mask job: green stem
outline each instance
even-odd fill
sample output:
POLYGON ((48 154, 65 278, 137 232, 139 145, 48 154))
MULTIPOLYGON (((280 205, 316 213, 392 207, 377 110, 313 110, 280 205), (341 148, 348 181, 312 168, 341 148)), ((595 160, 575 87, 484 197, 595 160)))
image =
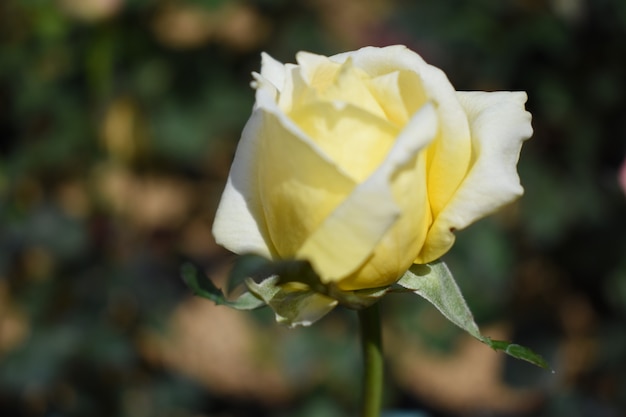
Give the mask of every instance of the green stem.
POLYGON ((358 311, 364 362, 363 397, 363 417, 379 417, 381 409, 382 399, 383 373, 383 366, 382 343, 380 315, 378 302, 368 307, 358 311))

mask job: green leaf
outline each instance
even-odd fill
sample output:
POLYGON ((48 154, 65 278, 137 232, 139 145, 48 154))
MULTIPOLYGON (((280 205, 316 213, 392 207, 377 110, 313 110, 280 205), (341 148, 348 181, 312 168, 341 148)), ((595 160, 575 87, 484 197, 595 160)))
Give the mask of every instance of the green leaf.
POLYGON ((446 318, 478 339, 482 337, 471 312, 464 299, 461 292, 447 266, 442 262, 436 262, 426 265, 413 265, 403 276, 397 283, 403 287, 411 290, 415 293, 423 297, 436 307, 446 318))
POLYGON ((545 369, 550 369, 549 365, 542 356, 523 346, 504 341, 492 340, 486 337, 482 341, 497 351, 502 351, 511 356, 518 359, 524 360, 545 369))
POLYGON ((265 302, 249 292, 243 293, 240 297, 233 301, 227 299, 223 292, 213 284, 211 280, 199 271, 196 267, 189 263, 185 263, 181 268, 181 274, 184 281, 193 292, 198 296, 209 299, 219 305, 226 305, 239 310, 250 310, 265 306, 265 302))
POLYGON ((399 285, 410 290, 424 298, 432 304, 449 320, 480 341, 496 350, 500 350, 512 356, 529 362, 545 369, 549 369, 548 364, 541 356, 522 346, 502 341, 495 341, 480 334, 479 329, 467 304, 464 299, 460 290, 447 266, 441 260, 427 265, 413 265, 398 282, 399 285))

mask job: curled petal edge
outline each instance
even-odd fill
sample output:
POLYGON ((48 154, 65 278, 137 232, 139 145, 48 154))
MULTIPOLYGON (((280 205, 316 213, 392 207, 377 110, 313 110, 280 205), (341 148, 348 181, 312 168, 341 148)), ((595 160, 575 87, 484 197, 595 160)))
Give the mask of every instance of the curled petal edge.
POLYGON ((532 135, 531 116, 524 108, 527 96, 522 92, 458 92, 457 96, 467 115, 471 129, 473 162, 465 178, 451 199, 436 219, 429 232, 424 248, 415 262, 422 264, 431 262, 442 256, 453 244, 455 239, 454 231, 463 229, 472 223, 488 215, 522 195, 523 191, 517 171, 517 164, 523 142, 532 135))

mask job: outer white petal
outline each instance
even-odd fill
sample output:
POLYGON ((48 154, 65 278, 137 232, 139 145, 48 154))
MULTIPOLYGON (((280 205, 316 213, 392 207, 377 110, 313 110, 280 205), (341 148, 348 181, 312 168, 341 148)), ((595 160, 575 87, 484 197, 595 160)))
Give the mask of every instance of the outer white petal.
POLYGON ((229 250, 238 254, 253 253, 271 258, 272 251, 266 242, 267 233, 259 215, 262 211, 258 197, 258 187, 256 181, 258 162, 256 158, 258 144, 258 137, 256 133, 261 129, 262 117, 259 110, 255 110, 244 128, 229 175, 226 186, 217 209, 213 226, 213 233, 217 243, 229 250))
POLYGON ((421 263, 429 262, 441 256, 454 242, 453 230, 463 228, 494 211, 518 197, 523 193, 516 167, 523 141, 532 136, 531 115, 523 108, 527 98, 525 92, 458 92, 459 101, 467 113, 471 128, 473 161, 469 172, 452 199, 435 221, 429 233, 425 247, 427 251, 417 259, 421 263))
POLYGON ((415 59, 422 61, 417 66, 427 65, 420 56, 403 45, 392 45, 384 47, 375 47, 369 46, 353 51, 346 52, 334 55, 328 58, 332 61, 342 63, 351 57, 356 65, 372 75, 380 75, 402 69, 416 69, 415 59))
POLYGON ((458 92, 458 97, 468 116, 472 138, 473 154, 478 155, 468 175, 446 210, 451 213, 458 207, 466 202, 473 201, 469 208, 461 210, 456 216, 458 228, 463 228, 523 194, 523 190, 517 171, 517 164, 523 142, 532 135, 531 114, 523 108, 527 98, 526 92, 458 92))
POLYGON ((279 92, 283 91, 283 87, 285 83, 286 73, 285 75, 286 70, 284 64, 276 60, 264 51, 261 55, 262 56, 261 65, 261 76, 270 82, 279 92))
POLYGON ((395 202, 391 186, 391 177, 400 168, 411 160, 430 143, 437 131, 437 119, 432 105, 428 104, 415 115, 400 135, 384 162, 367 180, 359 185, 354 191, 324 222, 307 240, 298 253, 296 257, 309 260, 324 282, 339 281, 354 271, 365 262, 372 253, 378 243, 388 231, 400 214, 400 209, 395 202))
POLYGON ((275 85, 259 74, 254 74, 257 84, 256 99, 253 112, 243 131, 222 197, 216 213, 213 228, 213 233, 217 243, 229 250, 238 254, 253 253, 272 258, 276 251, 271 242, 259 193, 258 173, 259 169, 259 147, 267 135, 263 134, 269 117, 275 125, 286 130, 293 139, 301 142, 330 166, 334 166, 337 173, 337 181, 349 182, 347 174, 323 153, 324 152, 291 121, 278 106, 275 101, 275 85))

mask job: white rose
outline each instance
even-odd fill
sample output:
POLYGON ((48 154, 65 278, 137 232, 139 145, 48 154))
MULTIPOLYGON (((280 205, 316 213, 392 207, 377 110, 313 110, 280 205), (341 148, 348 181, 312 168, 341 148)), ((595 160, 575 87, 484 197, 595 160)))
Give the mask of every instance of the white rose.
POLYGON ((304 259, 309 261, 324 283, 343 290, 373 288, 392 284, 414 263, 427 263, 442 257, 454 243, 454 233, 523 194, 516 169, 522 142, 532 134, 531 115, 523 109, 527 94, 520 92, 456 92, 442 71, 424 62, 420 56, 402 45, 382 48, 370 47, 329 57, 300 52, 296 58, 298 64, 283 64, 263 53, 261 73, 255 74, 256 102, 251 116, 244 130, 216 216, 213 230, 218 243, 235 253, 257 253, 273 259, 304 259))

